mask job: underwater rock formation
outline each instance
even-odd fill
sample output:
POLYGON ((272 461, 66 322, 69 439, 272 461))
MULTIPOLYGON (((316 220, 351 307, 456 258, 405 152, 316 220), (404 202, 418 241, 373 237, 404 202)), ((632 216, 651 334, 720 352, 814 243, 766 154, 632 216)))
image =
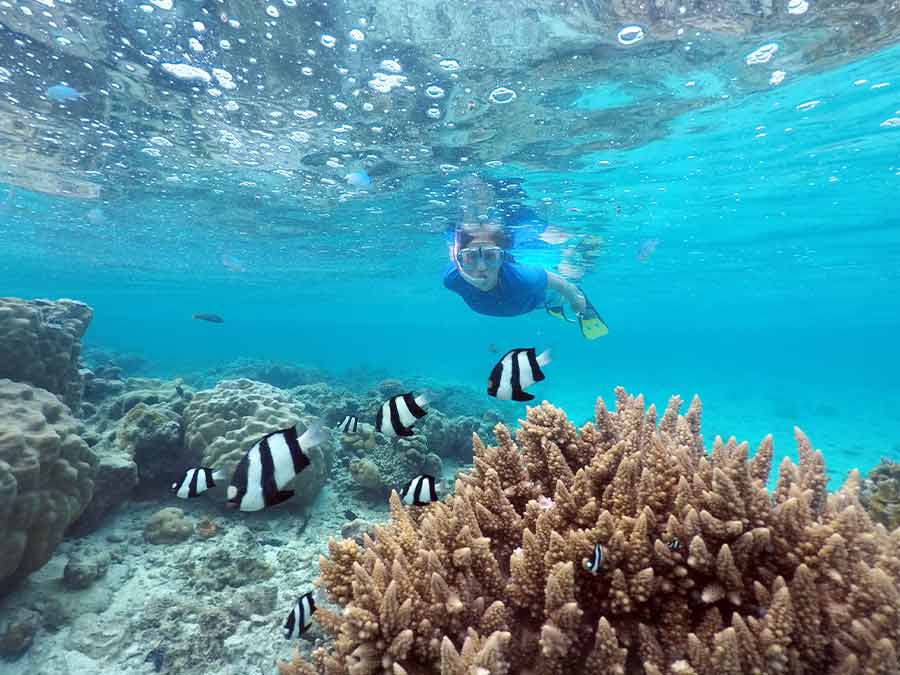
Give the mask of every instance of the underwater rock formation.
POLYGON ((459 675, 473 673, 540 675, 593 673, 699 675, 740 675, 744 673, 897 673, 900 627, 900 534, 873 523, 858 501, 859 476, 854 472, 837 493, 827 494, 824 460, 799 429, 795 429, 800 465, 783 460, 774 492, 766 490, 774 448, 768 435, 750 460, 747 444, 717 438, 707 453, 700 433, 701 403, 696 397, 683 417, 680 398, 673 396, 659 421, 655 408, 617 388, 615 412, 598 398, 594 421, 577 430, 561 410, 546 403, 530 409, 514 438, 504 425, 496 425, 496 448, 474 437, 475 468, 460 476, 448 501, 419 509, 402 507, 397 494, 391 494, 391 520, 360 546, 350 539, 329 542, 330 557, 321 559, 322 584, 342 612, 320 607, 315 617, 334 638, 332 646, 315 650, 312 664, 296 657, 278 668, 283 675, 361 673, 459 675), (598 543, 604 557, 594 575, 584 567, 598 543))
POLYGON ((168 507, 160 510, 151 516, 146 523, 144 529, 144 540, 153 544, 171 544, 183 542, 190 538, 194 531, 194 526, 181 509, 173 507, 168 507))
POLYGON ((171 474, 173 464, 191 461, 186 457, 180 457, 183 445, 182 416, 164 404, 150 405, 140 402, 130 409, 120 422, 116 434, 117 446, 133 458, 138 468, 140 482, 158 482, 162 476, 171 474))
POLYGON ((863 505, 874 520, 882 524, 890 530, 900 527, 900 462, 895 462, 883 457, 881 462, 869 472, 862 484, 860 499, 863 505))
MULTIPOLYGON (((185 444, 190 451, 198 455, 203 466, 214 466, 229 474, 246 451, 263 436, 275 430, 287 428, 299 423, 303 426, 309 423, 311 418, 306 412, 303 403, 293 399, 285 392, 269 385, 245 379, 221 381, 214 389, 198 392, 184 410, 185 444)), ((307 451, 311 464, 295 478, 292 487, 297 493, 294 500, 300 503, 309 503, 315 498, 328 476, 333 452, 329 441, 307 451)))
POLYGON ((93 310, 86 304, 72 300, 24 300, 13 298, 0 298, 0 377, 40 387, 56 395, 77 414, 80 407, 84 384, 82 375, 79 371, 79 358, 81 350, 81 340, 93 316, 93 310))
POLYGON ((98 370, 98 374, 108 375, 113 379, 88 377, 83 412, 89 413, 82 436, 93 449, 98 459, 95 481, 95 495, 74 527, 74 532, 82 536, 95 528, 107 514, 129 498, 136 487, 150 491, 168 491, 169 479, 178 475, 178 467, 192 465, 200 456, 193 456, 183 448, 182 413, 194 393, 179 380, 167 381, 144 378, 115 379, 117 374, 98 370))
POLYGON ((43 566, 47 562, 62 539, 66 528, 76 520, 91 499, 94 487, 93 479, 97 460, 93 452, 77 434, 78 427, 68 408, 53 394, 43 389, 0 378, 0 419, 4 420, 0 433, 0 579, 0 590, 43 566))

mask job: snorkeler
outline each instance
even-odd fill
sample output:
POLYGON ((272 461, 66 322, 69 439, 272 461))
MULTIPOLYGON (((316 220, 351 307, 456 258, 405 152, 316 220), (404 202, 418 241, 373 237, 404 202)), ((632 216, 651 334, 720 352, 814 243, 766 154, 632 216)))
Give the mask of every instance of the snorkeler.
POLYGON ((470 308, 479 313, 494 316, 514 316, 524 314, 542 307, 554 317, 568 320, 563 303, 568 303, 575 314, 584 337, 593 340, 608 333, 607 326, 588 300, 582 290, 562 277, 541 267, 517 263, 510 251, 512 247, 512 236, 507 228, 495 222, 482 224, 465 224, 456 228, 451 251, 453 262, 445 272, 444 286, 459 294, 470 308))
POLYGON ((514 316, 524 314, 542 307, 555 318, 575 322, 566 315, 564 304, 569 304, 575 314, 584 337, 592 340, 607 334, 608 328, 580 288, 563 277, 538 265, 528 265, 517 262, 511 251, 536 252, 553 249, 546 236, 549 224, 522 203, 526 197, 520 179, 491 179, 473 175, 463 180, 460 193, 462 211, 460 222, 447 231, 452 263, 444 275, 444 286, 461 296, 468 306, 478 313, 495 316, 514 316))

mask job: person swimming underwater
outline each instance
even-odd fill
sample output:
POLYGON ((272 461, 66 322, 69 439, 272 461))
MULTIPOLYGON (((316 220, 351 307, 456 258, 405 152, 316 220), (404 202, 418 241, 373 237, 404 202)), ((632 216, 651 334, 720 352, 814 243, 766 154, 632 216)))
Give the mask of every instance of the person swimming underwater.
POLYGON ((479 223, 465 223, 455 228, 450 254, 453 261, 446 270, 443 281, 445 287, 459 295, 470 308, 479 313, 494 316, 518 316, 542 307, 554 317, 569 321, 563 302, 568 303, 574 312, 584 337, 591 340, 601 337, 608 332, 608 328, 580 288, 562 277, 539 266, 518 263, 510 251, 513 246, 514 236, 510 228, 496 221, 479 223))

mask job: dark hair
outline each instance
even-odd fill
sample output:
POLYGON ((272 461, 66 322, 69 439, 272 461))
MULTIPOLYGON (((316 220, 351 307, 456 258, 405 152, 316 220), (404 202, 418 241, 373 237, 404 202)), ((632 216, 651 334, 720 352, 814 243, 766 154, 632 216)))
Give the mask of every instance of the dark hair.
MULTIPOLYGON (((511 231, 506 227, 497 227, 490 232, 490 236, 496 245, 505 250, 512 249, 514 239, 511 231)), ((485 228, 474 231, 459 228, 456 232, 456 238, 459 249, 466 248, 476 236, 476 234, 481 234, 485 228)))

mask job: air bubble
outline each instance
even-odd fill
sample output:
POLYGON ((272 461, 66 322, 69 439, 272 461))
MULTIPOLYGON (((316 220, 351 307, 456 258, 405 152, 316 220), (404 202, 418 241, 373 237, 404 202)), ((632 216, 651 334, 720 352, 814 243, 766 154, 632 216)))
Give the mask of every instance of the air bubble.
POLYGON ((273 18, 279 18, 280 14, 279 10, 273 5, 268 5, 266 8, 267 15, 273 18))
POLYGON ((623 45, 628 46, 637 43, 645 37, 642 27, 638 25, 632 25, 624 27, 620 30, 617 36, 618 41, 623 45))
POLYGON ((334 48, 336 44, 336 38, 333 36, 325 34, 327 35, 322 35, 320 41, 322 45, 328 48, 334 48))
POLYGON ((489 98, 490 102, 497 104, 507 104, 516 99, 516 92, 506 87, 498 87, 491 92, 488 98, 489 98))
POLYGON ((432 98, 440 98, 444 96, 445 92, 441 87, 434 85, 430 85, 426 90, 426 95, 432 98))
POLYGON ((357 29, 353 29, 348 33, 351 39, 357 42, 363 41, 365 39, 365 35, 362 30, 357 29))
POLYGON ((746 65, 754 65, 768 62, 777 52, 779 48, 776 43, 770 43, 760 47, 745 58, 746 65))

